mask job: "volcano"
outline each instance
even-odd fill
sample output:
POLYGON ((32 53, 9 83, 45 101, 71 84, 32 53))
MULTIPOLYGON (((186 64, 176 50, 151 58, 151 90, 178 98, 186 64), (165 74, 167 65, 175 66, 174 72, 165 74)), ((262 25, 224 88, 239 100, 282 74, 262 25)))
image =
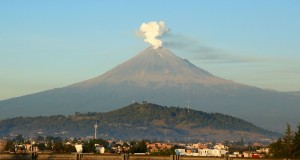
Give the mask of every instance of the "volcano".
POLYGON ((295 94, 283 93, 275 91, 266 90, 238 83, 215 76, 207 71, 199 68, 188 61, 177 56, 167 49, 163 48, 154 49, 150 47, 146 49, 131 59, 119 65, 100 76, 64 87, 45 91, 33 94, 5 100, 0 102, 0 114, 1 118, 6 118, 20 116, 32 116, 62 114, 66 115, 78 112, 104 112, 114 110, 129 104, 133 101, 141 102, 145 101, 162 105, 171 106, 187 107, 187 105, 194 109, 201 110, 207 112, 217 112, 232 115, 244 119, 262 127, 276 131, 281 130, 285 127, 287 122, 295 126, 300 120, 300 96, 295 94))
POLYGON ((175 85, 181 84, 182 85, 188 85, 192 83, 206 85, 235 84, 231 81, 230 81, 216 77, 204 70, 197 67, 188 61, 178 57, 167 49, 163 48, 153 49, 149 47, 133 58, 120 65, 116 67, 110 71, 100 76, 74 85, 72 86, 80 86, 85 87, 98 85, 102 83, 119 84, 126 82, 129 83, 133 83, 139 86, 147 86, 152 84, 175 85))

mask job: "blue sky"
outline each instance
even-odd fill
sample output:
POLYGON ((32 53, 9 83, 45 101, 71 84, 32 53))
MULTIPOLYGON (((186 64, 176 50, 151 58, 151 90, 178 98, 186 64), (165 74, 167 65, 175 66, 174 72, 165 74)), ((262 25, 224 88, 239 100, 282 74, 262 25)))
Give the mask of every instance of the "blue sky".
POLYGON ((140 25, 144 22, 163 20, 171 30, 169 36, 162 39, 166 42, 174 42, 173 45, 164 45, 180 57, 188 59, 197 66, 206 70, 219 77, 254 86, 281 91, 300 91, 300 0, 274 0, 270 1, 254 0, 230 0, 226 1, 220 0, 200 0, 178 1, 171 0, 137 1, 125 1, 117 0, 103 1, 47 0, 43 1, 1 0, 0 6, 0 100, 64 86, 100 75, 117 65, 133 57, 149 45, 136 35, 140 25))

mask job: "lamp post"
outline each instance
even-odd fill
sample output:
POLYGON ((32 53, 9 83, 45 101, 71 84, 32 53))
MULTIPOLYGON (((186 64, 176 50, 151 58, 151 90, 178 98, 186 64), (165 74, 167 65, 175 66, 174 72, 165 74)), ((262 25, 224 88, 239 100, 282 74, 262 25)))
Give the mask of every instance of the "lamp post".
POLYGON ((35 150, 34 146, 35 142, 33 141, 31 141, 31 146, 32 156, 32 160, 36 160, 37 156, 36 150, 35 150))
POLYGON ((248 152, 248 157, 250 157, 250 144, 248 147, 249 151, 248 152))

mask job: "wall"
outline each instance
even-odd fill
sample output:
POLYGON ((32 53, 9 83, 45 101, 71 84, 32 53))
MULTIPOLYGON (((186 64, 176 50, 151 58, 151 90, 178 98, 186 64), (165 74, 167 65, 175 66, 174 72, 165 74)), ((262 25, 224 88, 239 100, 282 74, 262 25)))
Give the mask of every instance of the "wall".
MULTIPOLYGON (((83 154, 79 155, 75 153, 71 154, 38 154, 38 156, 36 160, 250 160, 254 158, 229 158, 209 157, 201 157, 185 156, 181 156, 179 157, 175 155, 167 156, 160 156, 140 155, 109 155, 89 154, 83 154)), ((32 160, 31 154, 0 154, 0 160, 32 160)), ((261 160, 278 160, 276 159, 258 159, 261 160)))

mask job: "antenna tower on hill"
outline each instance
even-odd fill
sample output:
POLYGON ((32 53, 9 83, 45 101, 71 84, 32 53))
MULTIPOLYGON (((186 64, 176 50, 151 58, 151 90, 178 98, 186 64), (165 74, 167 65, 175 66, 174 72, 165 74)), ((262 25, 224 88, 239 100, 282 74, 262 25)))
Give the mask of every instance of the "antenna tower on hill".
POLYGON ((188 96, 188 104, 187 109, 188 115, 189 117, 190 105, 190 101, 188 96))
POLYGON ((94 139, 97 139, 97 127, 98 129, 97 120, 94 126, 95 132, 94 139))

